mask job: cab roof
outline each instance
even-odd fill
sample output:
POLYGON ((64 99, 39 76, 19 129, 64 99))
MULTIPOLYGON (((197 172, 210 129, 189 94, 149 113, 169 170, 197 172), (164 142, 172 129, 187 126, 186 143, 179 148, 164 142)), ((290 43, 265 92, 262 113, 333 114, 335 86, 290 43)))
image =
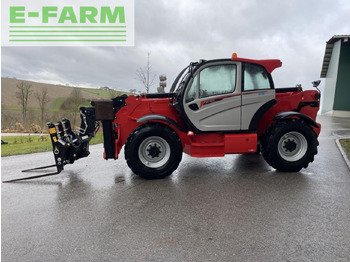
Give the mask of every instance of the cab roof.
POLYGON ((258 60, 236 57, 233 54, 232 59, 232 61, 246 62, 256 64, 258 64, 262 66, 266 69, 268 73, 270 73, 275 69, 282 66, 282 62, 278 59, 270 59, 258 60))

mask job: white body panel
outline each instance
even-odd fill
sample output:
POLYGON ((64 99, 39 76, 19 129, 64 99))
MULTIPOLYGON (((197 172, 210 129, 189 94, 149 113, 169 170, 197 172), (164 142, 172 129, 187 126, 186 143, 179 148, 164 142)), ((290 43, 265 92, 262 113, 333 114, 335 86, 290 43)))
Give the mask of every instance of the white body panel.
POLYGON ((265 90, 249 91, 243 92, 242 97, 242 115, 241 128, 242 130, 246 130, 248 129, 252 119, 256 112, 266 103, 270 101, 275 99, 275 92, 274 88, 269 90, 265 90))

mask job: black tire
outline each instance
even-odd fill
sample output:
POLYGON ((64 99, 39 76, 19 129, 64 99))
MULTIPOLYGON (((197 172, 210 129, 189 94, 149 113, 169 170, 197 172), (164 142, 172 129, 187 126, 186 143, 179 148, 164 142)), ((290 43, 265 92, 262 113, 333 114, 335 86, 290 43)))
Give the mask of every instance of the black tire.
POLYGON ((262 149, 262 154, 267 163, 279 171, 286 172, 297 172, 304 168, 308 167, 309 163, 313 162, 314 157, 317 153, 318 140, 316 135, 312 128, 304 121, 300 119, 288 119, 276 122, 270 127, 267 130, 261 139, 262 149))
POLYGON ((125 157, 128 165, 135 174, 145 179, 161 179, 172 174, 173 171, 176 170, 182 158, 182 144, 176 132, 169 127, 159 123, 151 123, 139 127, 130 134, 125 145, 125 157))

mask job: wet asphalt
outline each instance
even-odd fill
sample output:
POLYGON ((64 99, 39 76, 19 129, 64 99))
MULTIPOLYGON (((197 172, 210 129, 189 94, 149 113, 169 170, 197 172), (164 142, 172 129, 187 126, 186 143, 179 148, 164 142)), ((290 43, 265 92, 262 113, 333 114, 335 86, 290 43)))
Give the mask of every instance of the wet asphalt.
MULTIPOLYGON (((170 177, 162 180, 147 181, 137 177, 128 169, 122 153, 120 161, 103 160, 103 145, 92 146, 90 157, 78 161, 73 165, 66 166, 65 171, 55 176, 13 183, 2 184, 1 215, 2 261, 294 261, 350 261, 350 171, 336 145, 335 139, 350 135, 350 119, 333 118, 322 116, 317 119, 323 126, 318 154, 312 164, 298 173, 278 173, 265 163, 260 155, 229 155, 223 158, 209 158, 197 159, 184 155, 179 167, 170 177)), ((19 170, 54 163, 52 152, 1 158, 2 181, 27 175, 19 170)))

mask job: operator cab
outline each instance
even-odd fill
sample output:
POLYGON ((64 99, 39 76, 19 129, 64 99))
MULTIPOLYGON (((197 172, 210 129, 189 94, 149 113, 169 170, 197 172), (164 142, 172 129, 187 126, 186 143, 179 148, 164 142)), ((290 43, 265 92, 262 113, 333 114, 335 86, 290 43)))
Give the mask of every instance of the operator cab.
POLYGON ((197 63, 191 63, 188 67, 183 70, 173 84, 171 91, 173 91, 178 83, 176 91, 174 107, 183 115, 189 129, 198 132, 209 132, 213 131, 234 132, 239 131, 256 132, 260 118, 275 102, 275 91, 273 82, 270 73, 273 69, 281 65, 280 60, 251 60, 234 57, 231 59, 207 60, 202 60, 197 63))

